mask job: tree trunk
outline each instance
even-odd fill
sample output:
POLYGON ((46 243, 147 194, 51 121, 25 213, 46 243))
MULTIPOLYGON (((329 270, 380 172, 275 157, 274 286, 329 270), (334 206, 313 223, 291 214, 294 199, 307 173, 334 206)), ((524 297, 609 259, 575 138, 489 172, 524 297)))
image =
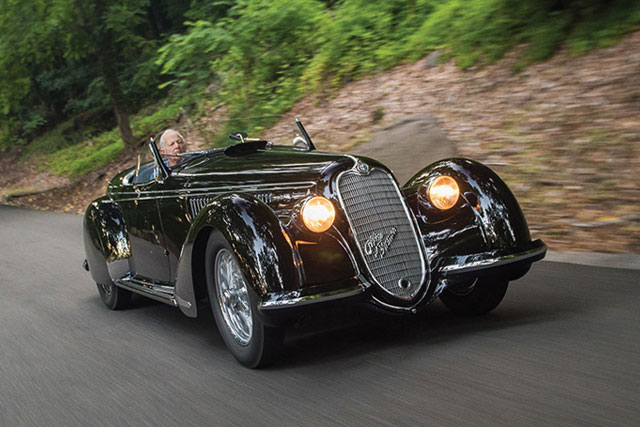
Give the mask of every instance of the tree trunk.
MULTIPOLYGON (((126 100, 122 91, 118 77, 116 60, 115 49, 111 35, 106 29, 102 28, 99 34, 99 49, 98 54, 101 71, 114 113, 117 121, 120 134, 125 146, 125 150, 133 151, 137 148, 135 139, 133 135, 129 120, 129 114, 126 100)), ((101 2, 97 2, 100 8, 104 6, 101 2)), ((101 8, 98 16, 102 16, 101 8)))
POLYGON ((132 151, 136 149, 136 142, 131 129, 129 119, 129 114, 124 96, 117 76, 115 71, 115 67, 113 63, 113 58, 107 55, 101 57, 102 72, 106 88, 109 94, 110 100, 118 125, 119 130, 126 149, 132 151))
POLYGON ((151 0, 147 9, 147 17, 149 24, 151 30, 155 39, 160 39, 163 32, 166 31, 166 24, 163 19, 161 9, 162 11, 162 4, 157 0, 151 0))

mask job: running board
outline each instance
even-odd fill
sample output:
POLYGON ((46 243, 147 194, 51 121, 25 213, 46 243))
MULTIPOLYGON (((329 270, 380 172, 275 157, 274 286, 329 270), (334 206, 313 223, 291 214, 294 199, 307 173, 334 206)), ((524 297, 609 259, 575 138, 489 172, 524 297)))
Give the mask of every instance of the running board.
POLYGON ((165 285, 162 285, 151 282, 136 277, 126 276, 115 282, 118 286, 155 300, 160 301, 173 306, 178 306, 174 295, 174 287, 165 285))

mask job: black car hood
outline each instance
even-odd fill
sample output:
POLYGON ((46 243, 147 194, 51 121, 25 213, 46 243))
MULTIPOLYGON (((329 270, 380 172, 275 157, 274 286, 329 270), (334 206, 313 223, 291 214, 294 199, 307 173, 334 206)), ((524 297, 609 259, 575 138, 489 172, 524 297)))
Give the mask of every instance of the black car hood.
MULTIPOLYGON (((321 189, 331 186, 338 174, 355 166, 357 162, 362 161, 373 167, 377 167, 388 170, 385 166, 372 159, 345 154, 300 151, 290 148, 275 147, 248 151, 240 155, 236 152, 230 155, 223 150, 217 150, 188 157, 172 171, 171 176, 164 184, 164 191, 188 189, 203 191, 216 188, 238 191, 262 188, 274 190, 280 189, 284 191, 295 188, 309 188, 319 185, 321 189)), ((125 178, 134 168, 129 168, 115 176, 109 184, 108 194, 131 190, 125 183, 125 178)))
POLYGON ((358 160, 354 156, 316 152, 297 151, 289 149, 274 149, 252 151, 242 155, 229 155, 222 151, 188 161, 173 173, 177 176, 189 177, 192 183, 201 182, 214 182, 223 185, 278 183, 308 181, 316 181, 338 170, 344 170, 353 167, 358 160))

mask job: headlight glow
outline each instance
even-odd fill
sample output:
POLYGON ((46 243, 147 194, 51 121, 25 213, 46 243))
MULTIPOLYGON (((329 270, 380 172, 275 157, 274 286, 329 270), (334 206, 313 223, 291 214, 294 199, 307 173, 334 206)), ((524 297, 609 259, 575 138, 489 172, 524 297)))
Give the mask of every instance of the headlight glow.
POLYGON ((308 229, 314 232, 319 233, 326 231, 331 227, 335 219, 335 208, 329 200, 321 196, 315 196, 305 202, 302 208, 302 218, 305 225, 308 229))
POLYGON ((443 210, 447 210, 453 207, 457 203, 459 196, 459 187, 456 181, 451 177, 443 175, 434 180, 429 187, 428 194, 429 199, 436 208, 443 210))

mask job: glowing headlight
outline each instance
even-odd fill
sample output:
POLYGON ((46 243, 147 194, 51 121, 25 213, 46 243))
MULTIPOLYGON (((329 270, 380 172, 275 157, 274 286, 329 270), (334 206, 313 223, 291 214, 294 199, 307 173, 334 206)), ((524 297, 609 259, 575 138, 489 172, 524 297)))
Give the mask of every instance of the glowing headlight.
POLYGON ((433 205, 439 209, 444 210, 450 209, 457 203, 459 196, 459 189, 458 185, 454 179, 448 176, 442 175, 434 180, 429 187, 428 194, 429 199, 433 205))
POLYGON ((311 231, 318 233, 328 230, 332 225, 335 219, 335 209, 330 201, 321 196, 316 196, 306 201, 302 208, 302 218, 305 225, 311 231))

